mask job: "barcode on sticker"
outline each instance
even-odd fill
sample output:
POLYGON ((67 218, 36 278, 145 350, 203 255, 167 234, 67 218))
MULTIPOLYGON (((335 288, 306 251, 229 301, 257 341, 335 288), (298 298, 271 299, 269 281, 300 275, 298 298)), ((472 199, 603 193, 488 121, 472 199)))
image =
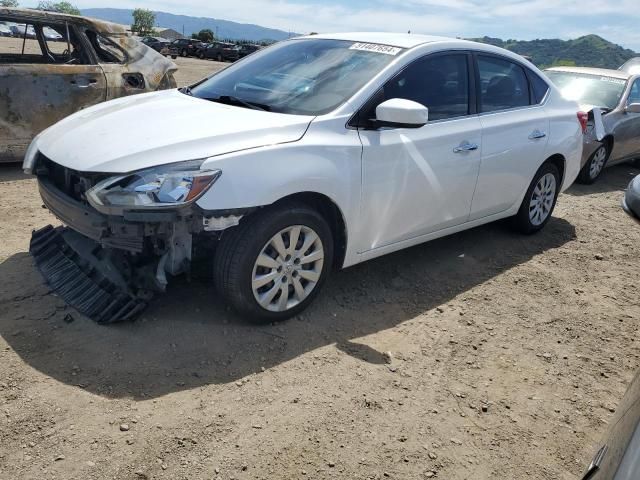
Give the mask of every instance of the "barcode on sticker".
POLYGON ((373 52, 385 54, 395 56, 403 50, 400 48, 386 45, 369 43, 355 43, 349 48, 352 50, 356 50, 373 52))
POLYGON ((626 84, 626 80, 622 79, 618 79, 610 77, 601 77, 600 80, 603 81, 622 85, 626 84))

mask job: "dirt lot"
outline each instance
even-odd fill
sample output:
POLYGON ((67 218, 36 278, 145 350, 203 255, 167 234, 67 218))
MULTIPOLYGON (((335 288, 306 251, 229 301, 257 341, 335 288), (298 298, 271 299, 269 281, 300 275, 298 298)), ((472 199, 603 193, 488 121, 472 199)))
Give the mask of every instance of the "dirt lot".
MULTIPOLYGON (((574 479, 582 472, 638 364, 640 227, 618 208, 623 188, 639 170, 626 165, 606 170, 601 182, 591 187, 576 186, 560 198, 555 217, 542 234, 526 238, 510 232, 503 224, 493 224, 381 258, 336 274, 315 304, 302 316, 284 324, 258 327, 243 322, 224 308, 206 283, 178 281, 134 323, 101 328, 68 308, 44 285, 27 252, 31 230, 57 221, 42 208, 33 179, 24 177, 17 166, 0 166, 0 473, 1 479, 384 479, 574 479)), ((199 77, 216 64, 179 58, 181 83, 199 77)))

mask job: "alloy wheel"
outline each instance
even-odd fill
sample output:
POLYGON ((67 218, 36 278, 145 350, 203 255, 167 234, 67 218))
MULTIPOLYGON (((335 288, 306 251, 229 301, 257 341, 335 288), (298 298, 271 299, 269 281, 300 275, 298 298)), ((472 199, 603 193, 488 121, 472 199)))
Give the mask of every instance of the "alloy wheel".
POLYGON ((530 200, 529 211, 529 219, 534 226, 539 226, 545 222, 550 215, 555 199, 557 186, 556 177, 551 173, 547 173, 539 179, 534 189, 530 200))
POLYGON ((320 280, 324 262, 324 247, 319 235, 311 228, 301 225, 295 225, 286 228, 275 234, 264 246, 260 252, 254 264, 252 276, 252 288, 254 296, 259 305, 266 310, 274 312, 281 312, 291 309, 305 300, 315 288, 320 280))
POLYGON ((594 179, 598 177, 602 171, 606 162, 607 156, 607 152, 606 147, 602 146, 595 152, 589 170, 590 179, 594 179))

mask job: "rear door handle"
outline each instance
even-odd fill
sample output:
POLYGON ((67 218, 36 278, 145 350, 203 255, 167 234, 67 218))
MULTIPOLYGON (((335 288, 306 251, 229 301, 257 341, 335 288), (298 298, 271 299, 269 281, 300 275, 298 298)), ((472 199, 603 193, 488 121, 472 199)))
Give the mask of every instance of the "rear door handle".
POLYGON ((534 140, 544 138, 546 137, 546 133, 536 129, 530 134, 528 138, 531 140, 534 140))
POLYGON ((477 144, 471 143, 467 141, 463 141, 459 146, 454 148, 453 151, 455 153, 460 153, 477 150, 479 148, 477 144))

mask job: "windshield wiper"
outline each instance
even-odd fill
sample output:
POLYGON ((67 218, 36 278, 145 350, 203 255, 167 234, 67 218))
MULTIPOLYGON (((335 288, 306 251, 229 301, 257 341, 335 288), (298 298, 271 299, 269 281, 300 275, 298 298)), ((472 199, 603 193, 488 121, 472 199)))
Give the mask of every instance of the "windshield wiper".
POLYGON ((269 105, 243 100, 234 96, 224 95, 220 95, 222 96, 211 98, 206 98, 206 100, 232 105, 240 106, 256 110, 266 111, 270 111, 272 109, 269 105))

